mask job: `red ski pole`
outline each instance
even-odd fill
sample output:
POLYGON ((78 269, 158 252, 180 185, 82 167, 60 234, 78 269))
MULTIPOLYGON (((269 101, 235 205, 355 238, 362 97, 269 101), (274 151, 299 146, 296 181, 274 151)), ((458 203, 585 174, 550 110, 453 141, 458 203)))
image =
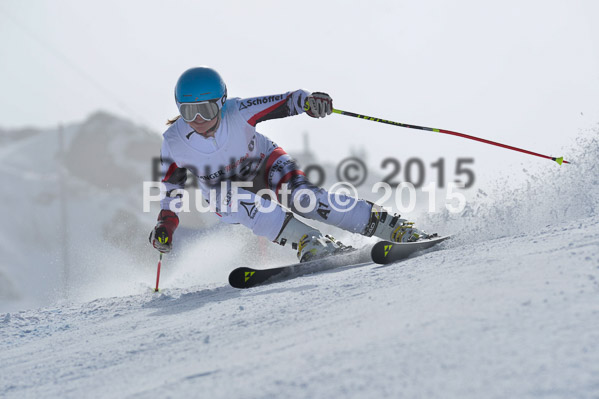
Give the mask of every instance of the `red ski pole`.
POLYGON ((161 266, 162 255, 163 255, 161 251, 157 269, 156 285, 155 292, 158 292, 159 290, 159 282, 161 266))
POLYGON ((560 165, 572 163, 571 162, 564 160, 563 157, 554 157, 542 154, 523 149, 500 143, 477 137, 457 132, 441 129, 426 127, 391 121, 374 117, 367 116, 337 109, 333 109, 331 112, 343 115, 392 125, 407 128, 429 131, 451 135, 477 141, 515 151, 547 159, 554 161, 560 165))

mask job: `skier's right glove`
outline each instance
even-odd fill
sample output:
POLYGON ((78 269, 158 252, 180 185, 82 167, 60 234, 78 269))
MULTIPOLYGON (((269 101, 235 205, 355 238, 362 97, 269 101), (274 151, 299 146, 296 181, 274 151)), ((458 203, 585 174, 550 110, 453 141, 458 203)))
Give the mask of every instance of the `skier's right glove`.
POLYGON ((173 234, 179 223, 178 216, 173 212, 169 210, 161 210, 158 216, 158 223, 150 234, 149 239, 154 248, 163 253, 167 253, 171 251, 172 247, 172 240, 173 234))

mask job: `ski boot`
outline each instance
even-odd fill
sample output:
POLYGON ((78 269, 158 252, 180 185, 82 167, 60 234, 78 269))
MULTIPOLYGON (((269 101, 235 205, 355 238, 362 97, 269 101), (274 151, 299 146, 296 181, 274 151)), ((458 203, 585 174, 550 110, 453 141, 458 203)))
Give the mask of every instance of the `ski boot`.
POLYGON ((414 222, 407 221, 406 219, 401 219, 399 214, 390 215, 385 209, 378 205, 373 204, 370 220, 365 230, 362 234, 369 237, 374 236, 392 242, 413 242, 424 239, 433 238, 438 234, 429 234, 414 227, 414 222))
POLYGON ((332 237, 328 235, 323 236, 320 231, 300 221, 294 217, 292 213, 288 213, 280 233, 275 240, 277 244, 284 245, 290 241, 293 249, 297 250, 297 257, 301 263, 353 250, 351 246, 346 246, 332 237))
POLYGON ((346 246, 329 235, 321 236, 310 236, 306 234, 300 240, 298 247, 298 252, 297 256, 301 263, 342 253, 352 250, 352 246, 346 246))

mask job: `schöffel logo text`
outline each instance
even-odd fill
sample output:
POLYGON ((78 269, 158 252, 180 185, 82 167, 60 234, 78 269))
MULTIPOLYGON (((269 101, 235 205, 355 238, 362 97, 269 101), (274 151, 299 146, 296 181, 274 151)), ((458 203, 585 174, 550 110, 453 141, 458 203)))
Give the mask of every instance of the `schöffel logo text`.
POLYGON ((278 95, 276 96, 272 96, 249 99, 248 99, 240 103, 240 107, 239 110, 242 110, 255 105, 266 104, 271 102, 278 101, 283 99, 283 95, 278 95))

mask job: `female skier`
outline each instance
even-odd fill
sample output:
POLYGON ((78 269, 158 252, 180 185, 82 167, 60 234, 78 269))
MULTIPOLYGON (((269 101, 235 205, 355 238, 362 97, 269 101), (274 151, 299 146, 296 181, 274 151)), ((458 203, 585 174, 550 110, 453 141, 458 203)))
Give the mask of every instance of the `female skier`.
POLYGON ((188 170, 197 177, 204 198, 210 201, 214 211, 224 222, 243 224, 255 233, 281 245, 290 244, 297 252, 298 259, 303 262, 341 252, 348 247, 294 217, 294 213, 309 219, 317 220, 351 232, 397 242, 415 241, 429 236, 398 215, 389 215, 383 208, 370 202, 338 194, 331 195, 325 190, 310 183, 291 157, 280 147, 265 136, 256 131, 256 125, 263 121, 306 113, 312 118, 322 118, 332 113, 332 100, 329 94, 299 90, 276 95, 243 99, 237 98, 227 99, 227 90, 224 81, 216 71, 207 67, 197 67, 186 70, 176 82, 175 99, 180 115, 168 122, 170 126, 163 135, 161 158, 166 191, 156 225, 148 239, 159 252, 168 252, 172 249, 173 234, 179 223, 177 207, 171 207, 171 202, 180 196, 180 190, 184 188, 188 170), (277 195, 276 203, 257 192, 262 189, 269 189, 277 195), (244 188, 237 188, 233 182, 245 182, 244 188))

